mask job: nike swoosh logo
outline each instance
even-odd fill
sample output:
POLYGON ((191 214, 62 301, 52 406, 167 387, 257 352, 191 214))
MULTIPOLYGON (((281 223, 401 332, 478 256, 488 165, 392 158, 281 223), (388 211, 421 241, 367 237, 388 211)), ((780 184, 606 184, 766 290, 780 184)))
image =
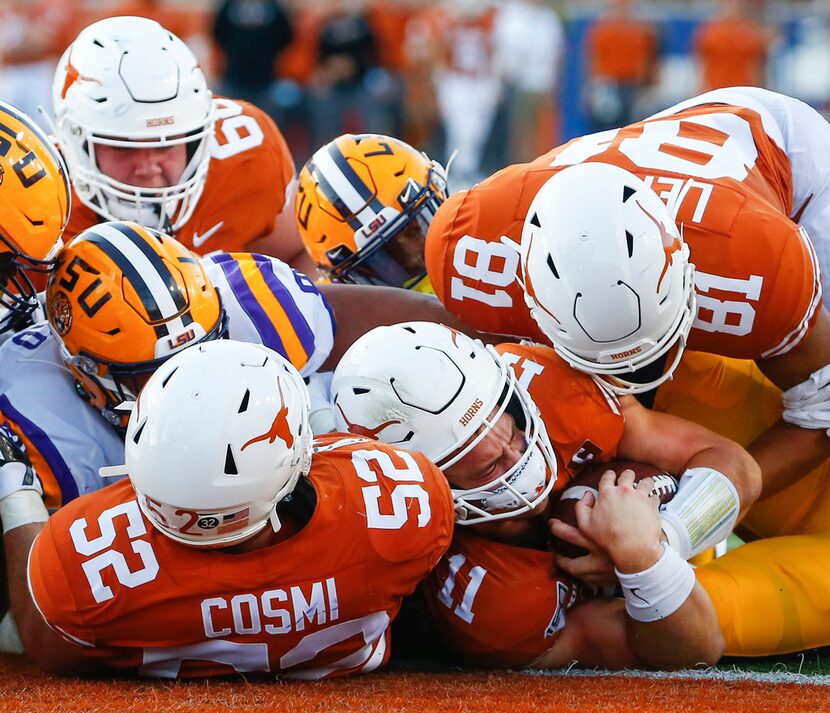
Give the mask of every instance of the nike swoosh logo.
POLYGON ((193 247, 198 248, 224 225, 224 221, 221 221, 199 236, 198 232, 193 233, 192 239, 193 247))

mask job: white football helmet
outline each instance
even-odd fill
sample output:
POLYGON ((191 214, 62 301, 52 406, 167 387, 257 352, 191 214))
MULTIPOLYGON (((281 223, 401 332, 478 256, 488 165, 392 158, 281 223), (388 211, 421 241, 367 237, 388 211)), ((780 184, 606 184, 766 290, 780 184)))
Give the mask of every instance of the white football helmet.
POLYGON ((603 377, 618 394, 649 391, 670 378, 682 354, 695 312, 695 297, 689 251, 666 205, 642 180, 626 170, 610 165, 592 162, 566 168, 546 181, 535 197, 524 221, 520 253, 525 299, 532 316, 558 352, 574 368, 603 377), (677 348, 673 361, 661 376, 646 382, 628 381, 621 377, 657 360, 676 344, 677 348))
POLYGON ((138 17, 111 17, 92 24, 82 31, 60 59, 53 82, 53 101, 58 142, 67 162, 72 182, 80 201, 110 220, 131 220, 148 227, 164 230, 177 230, 190 218, 202 192, 210 160, 208 142, 213 133, 215 120, 212 96, 196 58, 181 40, 154 21, 138 17), (100 171, 95 148, 104 145, 131 149, 173 146, 187 143, 188 163, 177 183, 165 188, 147 188, 118 181, 100 171))
POLYGON ((220 340, 191 346, 170 358, 155 372, 140 393, 129 419, 125 444, 125 465, 101 469, 101 476, 129 475, 143 513, 163 534, 185 545, 217 547, 242 541, 257 533, 270 521, 276 532, 280 525, 275 510, 277 503, 292 492, 300 476, 308 474, 311 464, 312 436, 308 421, 309 399, 303 379, 292 365, 275 352, 261 345, 229 340, 220 340))
POLYGON ((390 444, 422 452, 442 470, 457 463, 485 438, 505 411, 511 414, 525 434, 527 448, 517 463, 501 476, 477 489, 452 488, 458 524, 469 524, 512 517, 535 508, 550 493, 558 474, 555 456, 537 407, 527 392, 518 384, 512 371, 494 349, 449 328, 435 323, 413 322, 375 328, 360 338, 347 351, 334 372, 331 392, 338 429, 373 437, 390 444))

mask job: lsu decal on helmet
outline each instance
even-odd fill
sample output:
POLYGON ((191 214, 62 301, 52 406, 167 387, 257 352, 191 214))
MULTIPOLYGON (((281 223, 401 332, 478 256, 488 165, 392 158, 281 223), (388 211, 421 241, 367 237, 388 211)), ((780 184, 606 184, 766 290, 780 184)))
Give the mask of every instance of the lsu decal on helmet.
POLYGON ((451 483, 458 525, 510 518, 536 508, 548 496, 556 480, 557 464, 547 432, 532 397, 517 382, 513 372, 493 348, 445 326, 426 322, 410 322, 374 328, 355 341, 344 355, 333 373, 331 392, 337 429, 371 437, 410 450, 421 451, 443 471, 458 463, 485 439, 505 412, 512 416, 519 431, 523 431, 527 448, 515 464, 493 480, 473 489, 463 489, 451 483))
POLYGON ((651 390, 670 378, 682 354, 695 312, 695 295, 693 287, 693 266, 689 261, 689 253, 672 216, 660 197, 635 175, 618 167, 594 161, 569 167, 549 178, 534 198, 524 222, 520 254, 526 301, 532 316, 558 352, 574 368, 604 377, 617 393, 636 393, 651 390), (622 377, 655 362, 677 345, 671 364, 657 377, 626 379, 622 377))
POLYGON ((431 292, 424 262, 424 241, 429 224, 438 208, 447 199, 447 186, 444 170, 439 164, 400 140, 377 134, 348 134, 339 137, 318 150, 301 170, 295 206, 298 226, 306 248, 321 270, 331 281, 388 285, 431 292))
POLYGON ((69 215, 71 194, 66 170, 59 153, 39 127, 27 116, 10 105, 0 102, 0 333, 17 330, 27 325, 31 315, 37 307, 36 289, 26 271, 45 272, 54 268, 56 254, 62 244, 62 235, 69 215))
POLYGON ((56 131, 60 147, 66 158, 73 185, 80 200, 107 220, 130 220, 159 229, 176 230, 191 217, 203 190, 209 162, 208 142, 213 133, 215 119, 212 97, 196 58, 181 40, 154 21, 138 17, 113 17, 96 22, 82 31, 60 59, 53 82, 53 98, 56 131), (172 185, 152 188, 123 182, 105 174, 99 164, 98 151, 101 146, 135 150, 161 150, 183 144, 187 147, 187 162, 183 172, 172 185))
POLYGON ((79 394, 97 408, 114 425, 125 425, 128 417, 114 408, 123 402, 134 399, 146 379, 173 354, 194 343, 225 337, 227 333, 225 312, 218 292, 210 282, 197 258, 178 242, 163 234, 128 222, 112 222, 97 225, 81 233, 60 251, 58 268, 50 275, 46 296, 46 313, 53 331, 59 339, 62 358, 74 376, 79 394))
POLYGON ((275 506, 293 491, 299 478, 311 470, 312 436, 309 424, 309 396, 302 377, 289 362, 265 346, 231 340, 200 344, 175 355, 158 369, 141 392, 130 417, 125 444, 125 465, 100 469, 103 476, 128 474, 145 517, 163 534, 181 543, 193 546, 221 547, 250 538, 270 523, 275 532, 281 529, 275 506))

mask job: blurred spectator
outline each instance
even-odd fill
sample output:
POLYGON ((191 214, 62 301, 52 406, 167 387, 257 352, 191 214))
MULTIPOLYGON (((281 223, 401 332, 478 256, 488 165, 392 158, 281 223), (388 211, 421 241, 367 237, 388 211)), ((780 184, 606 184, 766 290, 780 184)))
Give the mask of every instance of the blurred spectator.
POLYGON ((213 22, 213 36, 225 59, 220 87, 223 94, 244 99, 261 107, 276 119, 270 91, 275 78, 274 69, 278 56, 293 40, 293 30, 290 18, 278 0, 222 0, 213 22))
POLYGON ((830 29, 827 16, 810 15, 800 20, 795 29, 795 45, 783 55, 780 70, 780 91, 805 101, 821 112, 826 118, 830 118, 830 29))
POLYGON ((433 74, 433 66, 438 55, 436 34, 433 27, 436 11, 432 6, 436 4, 435 0, 426 2, 419 12, 414 13, 407 23, 405 29, 403 46, 405 59, 404 78, 405 82, 403 138, 411 145, 419 148, 431 156, 441 156, 440 123, 433 74))
POLYGON ((193 25, 186 13, 179 8, 172 7, 167 0, 124 0, 124 2, 118 2, 102 7, 96 17, 87 19, 90 25, 92 21, 107 17, 124 16, 131 16, 142 17, 154 20, 180 38, 184 40, 198 31, 193 25))
POLYGON ((649 24, 636 18, 633 13, 632 0, 608 0, 607 12, 590 28, 587 39, 589 78, 587 104, 594 132, 628 124, 640 117, 634 116, 634 109, 641 94, 655 80, 657 43, 654 30, 649 24))
POLYGON ((457 151, 449 176, 453 190, 469 186, 481 179, 483 155, 501 97, 501 81, 495 68, 493 52, 493 25, 495 13, 486 0, 445 0, 432 13, 429 23, 432 35, 431 47, 434 63, 433 76, 439 113, 443 127, 447 154, 457 151))
POLYGON ((546 152, 557 143, 553 129, 554 101, 559 65, 563 49, 563 30, 558 16, 546 0, 509 0, 500 5, 495 19, 494 38, 496 63, 506 84, 511 147, 509 163, 527 162, 546 152))
POLYGON ((320 146, 343 133, 359 133, 363 131, 391 133, 390 108, 394 99, 394 81, 379 67, 378 42, 370 23, 363 0, 329 0, 320 30, 317 55, 317 65, 311 78, 310 122, 314 147, 320 146))
POLYGON ((38 106, 51 107, 52 74, 58 58, 72 37, 72 8, 68 0, 1 0, 0 5, 0 97, 42 124, 38 106))
MULTIPOLYGON (((694 47, 701 66, 701 87, 703 91, 730 86, 764 86, 766 53, 770 42, 770 34, 750 16, 750 4, 745 0, 721 0, 719 14, 700 26, 694 37, 694 47)), ((758 2, 753 2, 751 6, 756 7, 758 2)))

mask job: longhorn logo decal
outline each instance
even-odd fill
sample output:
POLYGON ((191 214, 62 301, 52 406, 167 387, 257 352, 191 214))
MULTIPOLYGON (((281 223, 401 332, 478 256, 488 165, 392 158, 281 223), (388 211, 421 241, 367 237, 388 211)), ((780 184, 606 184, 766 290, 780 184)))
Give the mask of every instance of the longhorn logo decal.
POLYGON ((354 433, 371 438, 376 439, 378 434, 388 426, 403 423, 399 420, 392 420, 386 421, 374 428, 370 428, 357 424, 352 423, 345 415, 341 406, 337 403, 337 407, 344 419, 348 427, 349 432, 354 433))
POLYGON ((274 442, 277 437, 284 441, 289 450, 294 444, 294 439, 287 417, 288 412, 282 391, 281 384, 278 383, 281 401, 281 405, 269 430, 262 434, 251 439, 244 444, 241 449, 243 451, 251 444, 263 441, 267 441, 269 444, 274 442))

